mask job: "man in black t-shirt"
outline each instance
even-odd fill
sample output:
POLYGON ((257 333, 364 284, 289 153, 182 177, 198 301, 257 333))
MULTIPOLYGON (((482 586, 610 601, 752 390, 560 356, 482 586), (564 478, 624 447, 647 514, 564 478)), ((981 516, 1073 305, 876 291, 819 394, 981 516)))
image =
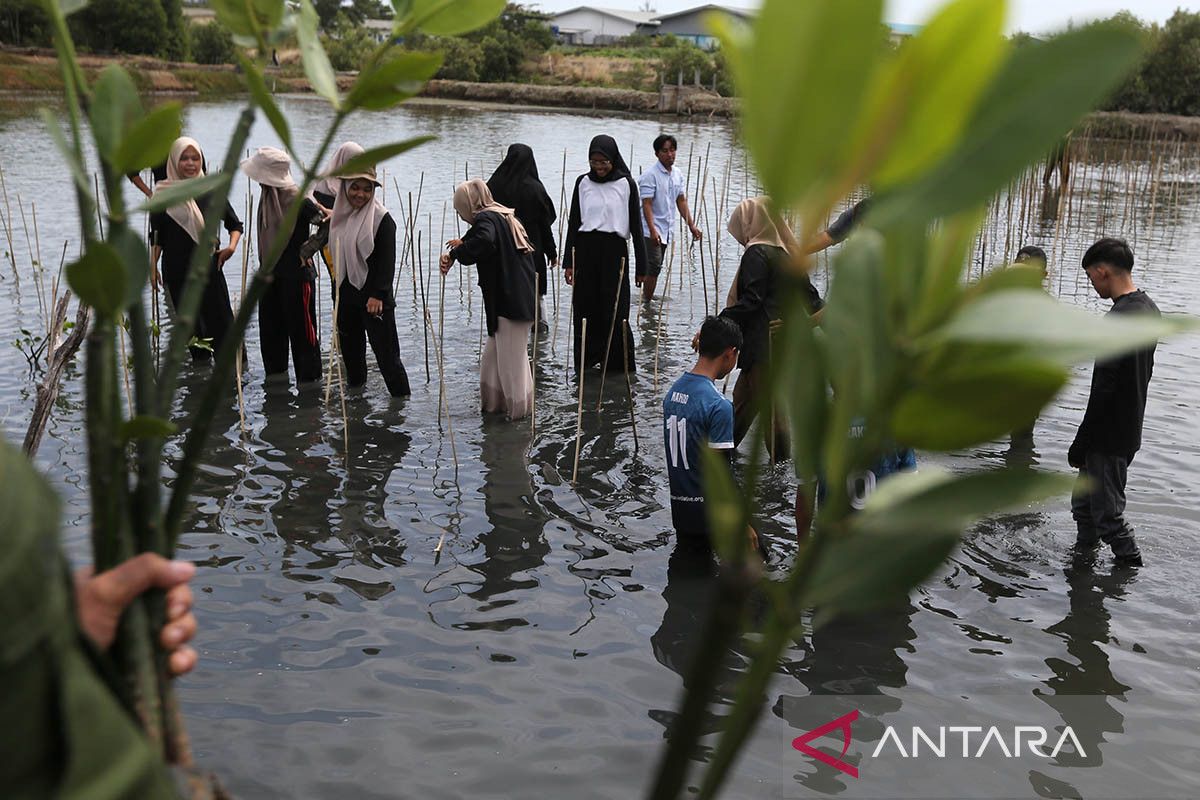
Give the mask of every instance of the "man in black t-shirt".
MULTIPOLYGON (((1152 376, 1155 346, 1151 346, 1116 358, 1095 362, 1086 412, 1068 454, 1068 464, 1079 469, 1079 482, 1072 500, 1072 513, 1078 527, 1077 546, 1091 548, 1101 540, 1110 546, 1119 562, 1139 566, 1143 563, 1132 528, 1124 518, 1127 469, 1140 445, 1148 386, 1152 376)), ((1141 313, 1159 315, 1158 308, 1145 292, 1137 289, 1132 279, 1133 253, 1124 240, 1104 238, 1092 245, 1083 256, 1082 265, 1099 297, 1114 300, 1110 314, 1141 313)))

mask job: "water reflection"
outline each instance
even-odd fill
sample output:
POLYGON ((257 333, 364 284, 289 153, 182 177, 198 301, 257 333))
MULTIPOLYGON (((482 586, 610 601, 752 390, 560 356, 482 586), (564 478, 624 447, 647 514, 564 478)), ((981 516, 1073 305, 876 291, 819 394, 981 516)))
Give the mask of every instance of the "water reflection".
POLYGON ((503 630, 530 624, 523 616, 496 617, 498 611, 519 603, 523 593, 537 589, 539 582, 535 574, 551 550, 543 531, 549 517, 534 495, 526 452, 529 444, 529 428, 524 424, 509 424, 489 419, 483 424, 479 456, 483 469, 482 492, 485 518, 490 527, 477 538, 484 558, 468 567, 482 579, 475 587, 465 592, 478 603, 477 610, 484 619, 460 621, 456 626, 466 630, 484 629, 503 630))

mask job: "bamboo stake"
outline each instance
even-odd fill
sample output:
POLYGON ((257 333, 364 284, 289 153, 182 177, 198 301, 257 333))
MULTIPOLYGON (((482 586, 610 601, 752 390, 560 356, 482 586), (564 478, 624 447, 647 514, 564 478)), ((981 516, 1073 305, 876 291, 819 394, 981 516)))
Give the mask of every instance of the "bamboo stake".
MULTIPOLYGON (((622 258, 620 268, 612 319, 610 325, 609 335, 606 345, 604 361, 602 365, 602 375, 596 411, 599 411, 601 407, 608 363, 611 352, 612 339, 615 333, 615 328, 622 291, 625 285, 626 258, 622 258)), ((621 337, 625 339, 625 332, 624 327, 621 332, 621 337)))
MULTIPOLYGON (((251 240, 254 219, 253 214, 254 203, 249 184, 247 183, 246 208, 246 244, 243 248, 241 283, 239 302, 239 308, 245 297, 250 253, 252 247, 251 240)), ((235 369, 236 391, 238 400, 239 426, 240 432, 244 437, 246 433, 243 379, 243 356, 245 349, 244 346, 238 348, 235 359, 235 369)))
POLYGON ((32 239, 30 235, 28 223, 20 195, 18 193, 17 200, 20 214, 35 283, 35 288, 37 295, 39 313, 43 321, 47 319, 48 311, 45 306, 45 298, 41 286, 38 267, 32 239))
MULTIPOLYGON (((429 358, 429 325, 425 318, 428 317, 428 311, 426 298, 424 273, 422 273, 419 285, 421 305, 423 312, 424 334, 425 366, 427 377, 427 384, 431 381, 429 358)), ((417 231, 417 240, 416 249, 419 257, 421 246, 421 231, 417 231)), ((414 276, 419 266, 419 261, 414 260, 414 276)))
MULTIPOLYGON (((442 391, 439 411, 445 413, 451 446, 455 477, 457 482, 459 470, 459 465, 453 426, 448 404, 448 395, 442 391)), ((439 383, 444 386, 445 379, 444 356, 444 347, 441 338, 434 334, 435 340, 435 351, 439 374, 439 383)), ((425 314, 428 326, 432 329, 432 320, 429 316, 429 312, 426 307, 425 314)))
POLYGON ((0 165, 0 190, 3 194, 5 208, 4 229, 7 243, 8 253, 16 285, 19 289, 20 283, 19 272, 15 257, 15 249, 13 243, 13 218, 3 169, 0 165))
MULTIPOLYGON (((435 344, 443 340, 444 332, 444 306, 445 284, 445 275, 442 273, 441 280, 439 298, 439 311, 438 332, 435 344)), ((441 355, 439 351, 438 357, 439 369, 439 391, 438 424, 440 429, 442 417, 442 406, 445 396, 445 386, 444 373, 441 368, 441 355)))
MULTIPOLYGON (((653 390, 656 395, 658 391, 659 365, 659 355, 661 347, 663 319, 663 312, 666 296, 665 291, 660 297, 659 306, 656 323, 654 373, 653 390)), ((672 265, 669 261, 668 266, 666 280, 668 286, 671 277, 670 272, 672 265)))
MULTIPOLYGON (((632 383, 629 371, 629 361, 628 342, 627 338, 622 336, 623 350, 623 357, 625 381, 627 390, 627 396, 630 412, 631 427, 633 434, 635 455, 639 450, 639 445, 636 422, 636 418, 634 402, 632 391, 632 383)), ((627 326, 627 319, 625 323, 627 326)))
MULTIPOLYGON (((570 378, 571 370, 572 355, 578 348, 574 345, 573 330, 573 321, 575 305, 574 299, 575 295, 575 288, 578 278, 578 268, 575 248, 572 248, 571 263, 573 274, 573 278, 571 282, 570 305, 571 314, 568 320, 567 339, 567 345, 565 349, 566 359, 565 370, 568 383, 570 378)), ((580 356, 580 369, 582 370, 583 364, 580 356)), ((582 339, 581 345, 587 344, 582 339)))
POLYGON ((540 309, 538 301, 540 286, 540 280, 535 269, 534 274, 534 323, 532 331, 532 365, 531 369, 532 381, 532 391, 530 415, 530 427, 531 435, 536 435, 536 401, 538 341, 539 337, 538 328, 540 309))
MULTIPOLYGON (((585 371, 582 367, 579 372, 578 402, 577 409, 577 424, 576 429, 574 463, 572 474, 572 485, 576 485, 581 443, 582 407, 585 376, 585 371)), ((587 323, 586 316, 582 321, 581 327, 582 339, 586 341, 587 323)))

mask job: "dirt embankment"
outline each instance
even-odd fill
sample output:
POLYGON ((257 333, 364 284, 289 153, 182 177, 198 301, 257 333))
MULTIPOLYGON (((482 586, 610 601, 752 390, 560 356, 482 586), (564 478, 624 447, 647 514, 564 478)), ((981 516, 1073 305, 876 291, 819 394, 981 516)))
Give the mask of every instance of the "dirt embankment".
MULTIPOLYGON (((555 109, 731 117, 737 115, 737 99, 722 97, 709 91, 687 87, 677 96, 673 86, 663 93, 593 86, 471 82, 435 80, 428 84, 422 96, 443 101, 535 106, 555 109)), ((143 93, 192 94, 204 97, 236 96, 246 91, 240 74, 234 66, 168 62, 148 57, 111 57, 83 55, 79 61, 90 79, 111 63, 123 63, 143 93)), ((1200 141, 1200 118, 1154 114, 1146 115, 1117 112, 1095 112, 1083 124, 1095 138, 1200 141)), ((53 51, 0 47, 0 91, 15 93, 61 92, 64 87, 53 51)), ((643 62, 622 66, 623 59, 575 55, 561 59, 549 70, 569 82, 596 79, 621 68, 648 70, 643 62)), ((305 93, 311 90, 298 64, 266 68, 267 85, 280 93, 305 93)), ((337 80, 342 90, 348 89, 356 76, 352 73, 340 73, 337 80)), ((540 80, 553 79, 547 74, 538 74, 540 80)), ((655 76, 642 76, 652 84, 655 76)))

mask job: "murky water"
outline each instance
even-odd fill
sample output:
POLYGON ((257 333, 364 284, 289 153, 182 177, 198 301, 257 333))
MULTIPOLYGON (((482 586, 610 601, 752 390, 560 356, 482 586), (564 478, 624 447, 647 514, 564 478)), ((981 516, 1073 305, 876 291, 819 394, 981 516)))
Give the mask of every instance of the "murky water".
MULTIPOLYGON (((637 321, 633 410, 641 446, 636 448, 623 379, 609 375, 600 413, 596 375, 586 384, 578 486, 572 488, 576 394, 566 372, 566 286, 548 300, 551 334, 540 338, 537 429, 481 417, 476 408, 481 305, 471 272, 427 284, 431 315, 445 314, 446 391, 453 431, 440 416, 437 354, 426 355, 419 291, 408 267, 398 280, 401 349, 415 390, 409 401, 391 401, 376 373, 347 403, 349 452, 344 452, 340 408, 317 391, 264 382, 252 327, 242 432, 233 393, 219 417, 179 550, 198 563, 199 668, 180 685, 198 758, 240 797, 633 797, 644 792, 681 690, 681 671, 704 599, 706 566, 674 550, 659 428, 659 391, 692 363, 688 344, 714 291, 694 255, 677 259, 668 301, 644 309, 637 321)), ((979 525, 945 568, 901 609, 825 629, 795 645, 781 663, 764 718, 729 784, 729 797, 902 796, 1189 797, 1200 780, 1193 715, 1200 687, 1195 558, 1200 515, 1192 484, 1200 458, 1200 398, 1194 337, 1160 345, 1142 449, 1129 474, 1129 508, 1148 566, 1136 574, 1113 572, 1105 554, 1091 570, 1072 565, 1065 554, 1075 532, 1064 499, 979 525), (925 714, 916 724, 1072 725, 1090 756, 985 770, 969 759, 902 762, 867 759, 884 729, 907 714, 925 714), (863 713, 849 757, 864 769, 856 780, 792 750, 792 738, 854 707, 863 713)), ((658 120, 442 106, 353 118, 344 135, 368 146, 428 132, 440 139, 387 165, 385 200, 401 220, 397 191, 417 199, 422 242, 443 240, 457 229, 446 204, 456 179, 489 172, 512 140, 532 145, 551 195, 558 197, 565 147, 569 177, 586 169, 586 144, 598 132, 614 134, 634 169, 650 164, 658 120)), ((1101 181, 1121 186, 1120 154, 1093 154, 1079 173, 1066 236, 1030 212, 1024 237, 1053 250, 1051 284, 1065 300, 1101 310, 1076 264, 1097 231, 1136 238, 1136 278, 1165 311, 1200 311, 1194 184, 1173 159, 1159 192, 1100 210, 1094 200, 1101 181)), ((6 264, 0 272, 0 340, 11 342, 43 325, 18 205, 36 214, 43 261, 52 267, 77 230, 66 176, 39 119, 20 112, 0 122, 0 151, 14 218, 20 289, 6 264)), ((86 556, 81 372, 71 373, 37 460, 64 497, 67 547, 77 559, 86 556)), ((1001 442, 939 460, 952 468, 1030 462, 1059 471, 1086 399, 1086 369, 1038 422, 1033 450, 1001 442)), ((730 124, 668 121, 680 139, 680 165, 709 153, 709 180, 728 187, 729 207, 753 187, 730 124)), ((780 571, 793 553, 790 470, 780 465, 762 488, 760 523, 780 571)), ((0 347, 0 411, 10 440, 22 437, 32 403, 32 380, 19 350, 0 347)), ((221 103, 191 105, 185 129, 207 146, 210 163, 223 152, 239 108, 221 103)), ((311 154, 329 114, 317 100, 284 100, 299 151, 311 154)), ((207 377, 202 366, 187 373, 180 409, 189 409, 207 377)), ((728 287, 739 248, 722 234, 720 284, 728 287)), ((1007 226, 998 223, 982 259, 999 261, 1007 226)), ((277 144, 260 121, 250 144, 277 144)), ((241 254, 225 271, 236 296, 241 254)), ((320 292, 327 347, 328 279, 320 292)), ((715 214, 704 226, 710 237, 725 230, 715 214)), ((240 176, 233 195, 240 211, 246 185, 240 176)))

